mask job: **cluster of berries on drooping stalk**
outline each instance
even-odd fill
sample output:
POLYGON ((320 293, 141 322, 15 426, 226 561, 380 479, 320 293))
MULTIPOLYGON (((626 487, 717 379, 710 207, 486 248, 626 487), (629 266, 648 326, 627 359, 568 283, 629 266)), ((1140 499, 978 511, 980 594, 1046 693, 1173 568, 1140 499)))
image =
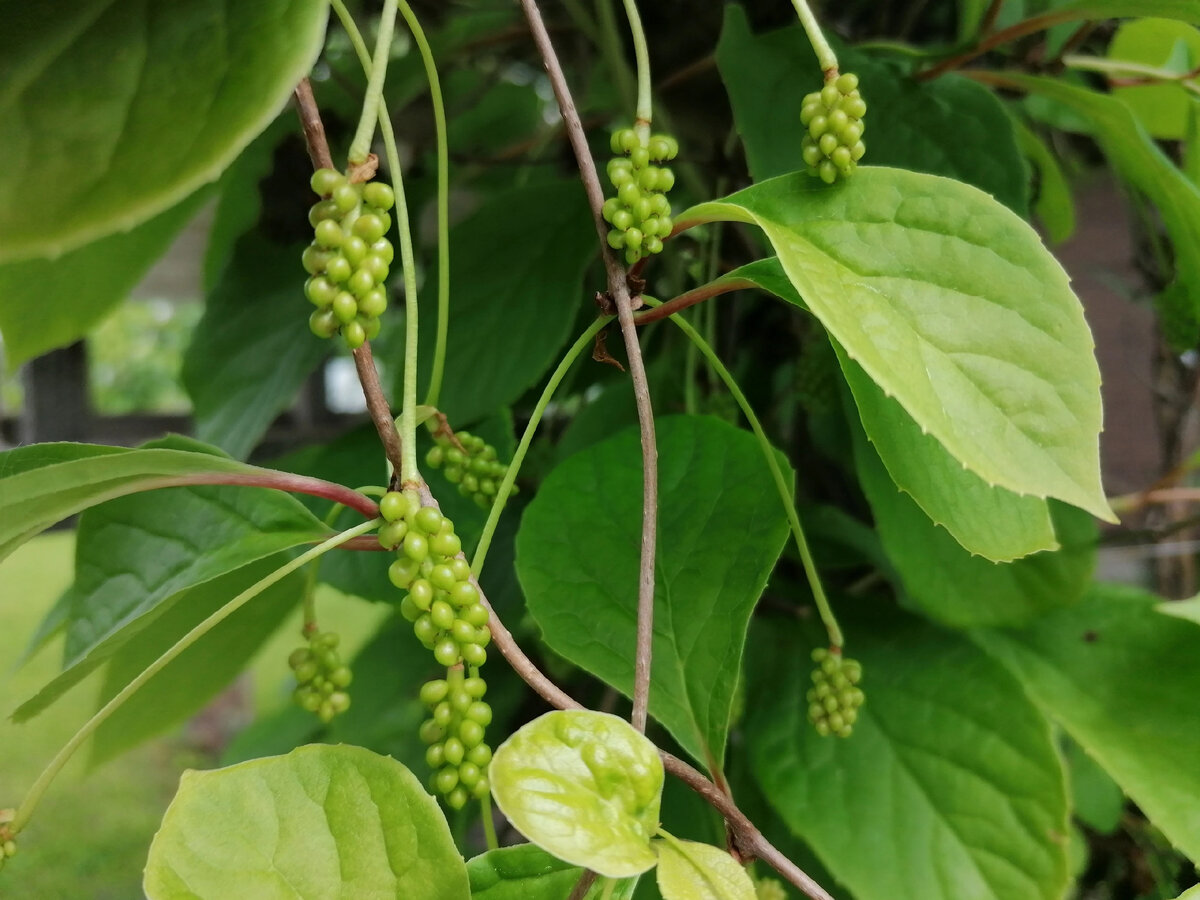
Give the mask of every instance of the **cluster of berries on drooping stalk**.
POLYGON ((810 174, 816 175, 829 184, 833 184, 838 178, 852 175, 865 152, 865 145, 862 140, 865 125, 863 119, 867 107, 858 90, 859 78, 850 72, 832 77, 820 91, 808 94, 803 100, 801 121, 808 131, 803 140, 801 152, 810 174))
MULTIPOLYGON (((480 507, 487 509, 492 505, 508 467, 497 459, 497 450, 482 438, 464 431, 454 432, 452 437, 442 429, 433 433, 435 445, 426 456, 426 461, 432 468, 441 469, 446 480, 456 485, 461 495, 472 498, 480 507)), ((509 493, 509 497, 518 492, 515 483, 509 493)))
POLYGON ((670 203, 665 195, 674 185, 674 174, 669 168, 653 165, 674 159, 678 153, 678 142, 668 135, 654 135, 644 141, 633 128, 626 128, 613 133, 611 147, 614 154, 620 154, 608 162, 607 171, 610 180, 617 193, 603 204, 603 217, 612 227, 608 234, 608 242, 614 250, 624 250, 625 263, 632 265, 644 257, 661 252, 664 238, 671 234, 673 227, 670 203))
POLYGON ((850 736, 860 708, 864 701, 863 691, 857 686, 862 679, 862 665, 855 660, 842 657, 840 649, 817 648, 812 654, 812 659, 817 664, 812 673, 813 687, 807 692, 808 716, 819 735, 826 736, 831 734, 844 738, 850 736))
POLYGON ((328 338, 339 332, 352 350, 379 334, 380 317, 387 307, 386 281, 394 255, 394 248, 386 236, 391 226, 389 211, 396 201, 391 186, 380 182, 352 183, 343 174, 332 169, 319 169, 311 178, 312 190, 323 198, 310 209, 309 218, 314 230, 314 239, 302 256, 303 266, 310 276, 305 285, 305 294, 317 308, 310 317, 310 329, 319 337, 328 338))
POLYGON ((17 851, 16 836, 9 824, 15 817, 16 809, 7 808, 0 811, 0 870, 4 867, 6 861, 16 855, 17 851))
POLYGON ((308 646, 299 648, 292 652, 288 660, 297 683, 293 696, 298 705, 317 716, 327 724, 337 715, 346 711, 352 701, 346 690, 352 680, 352 672, 341 660, 337 650, 339 635, 334 632, 314 632, 308 635, 308 646))
POLYGON ((447 677, 427 683, 420 694, 432 713, 421 727, 420 736, 429 746, 426 757, 434 771, 430 785, 454 808, 460 808, 472 797, 483 797, 491 790, 483 773, 492 752, 483 741, 484 731, 491 718, 491 709, 482 699, 486 688, 477 671, 487 660, 486 647, 490 641, 489 612, 471 578, 470 566, 460 554, 461 546, 452 522, 434 506, 423 506, 416 490, 390 491, 379 502, 380 513, 387 523, 379 531, 380 544, 398 555, 388 570, 391 582, 406 593, 400 605, 401 614, 412 624, 415 635, 447 672, 447 677))

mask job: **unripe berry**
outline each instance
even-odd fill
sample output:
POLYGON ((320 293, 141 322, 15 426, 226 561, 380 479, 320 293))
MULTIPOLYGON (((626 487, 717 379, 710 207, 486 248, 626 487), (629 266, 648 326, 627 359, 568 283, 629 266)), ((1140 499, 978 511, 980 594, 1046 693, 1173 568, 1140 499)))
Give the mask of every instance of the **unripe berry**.
POLYGON ((346 213, 354 209, 358 204, 360 200, 359 192, 355 186, 345 183, 337 187, 331 194, 331 198, 341 212, 346 213))
POLYGON ((315 171, 310 179, 310 185, 314 193, 324 197, 330 195, 337 188, 345 182, 345 177, 338 171, 328 168, 322 168, 315 171))

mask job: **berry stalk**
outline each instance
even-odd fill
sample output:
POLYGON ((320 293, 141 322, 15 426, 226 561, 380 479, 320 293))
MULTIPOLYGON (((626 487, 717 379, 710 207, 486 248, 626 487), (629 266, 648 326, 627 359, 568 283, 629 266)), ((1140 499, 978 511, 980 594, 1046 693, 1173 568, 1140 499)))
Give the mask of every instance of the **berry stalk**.
POLYGON ((643 145, 649 140, 652 117, 652 88, 647 41, 635 0, 623 0, 626 13, 629 23, 634 46, 637 74, 637 99, 635 117, 635 130, 643 145))
POLYGON ((382 519, 373 519, 341 532, 293 559, 239 594, 192 629, 150 665, 88 720, 54 757, 35 782, 18 808, 10 826, 13 833, 19 833, 29 821, 42 797, 54 779, 74 754, 117 709, 159 672, 214 628, 263 591, 313 560, 358 536, 373 530, 382 523, 382 519))
MULTIPOLYGON (((795 507, 793 496, 777 460, 775 452, 750 404, 733 377, 712 348, 689 322, 677 315, 671 315, 671 319, 692 341, 727 387, 737 402, 757 438, 785 509, 796 545, 821 618, 826 628, 831 646, 840 649, 844 643, 844 637, 827 598, 795 507)), ((647 305, 658 306, 661 302, 642 295, 647 305)))
POLYGON ((808 38, 815 52, 820 66, 827 78, 832 74, 835 78, 838 70, 838 61, 836 55, 826 39, 815 16, 808 4, 807 0, 793 0, 793 4, 808 38))
POLYGON ((367 160, 379 117, 385 76, 389 58, 397 7, 397 0, 385 0, 380 16, 378 32, 373 61, 368 69, 369 79, 359 123, 347 157, 352 167, 362 164, 367 160))

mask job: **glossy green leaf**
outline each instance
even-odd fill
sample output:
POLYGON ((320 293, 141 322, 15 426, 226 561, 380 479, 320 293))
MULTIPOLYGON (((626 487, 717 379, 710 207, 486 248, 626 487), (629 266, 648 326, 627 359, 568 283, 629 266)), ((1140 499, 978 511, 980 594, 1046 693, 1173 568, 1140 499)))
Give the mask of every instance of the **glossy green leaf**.
MULTIPOLYGON (((1164 69, 1180 76, 1188 74, 1200 59, 1200 31, 1184 23, 1167 19, 1143 18, 1122 24, 1114 35, 1107 52, 1108 59, 1164 69)), ((1193 97, 1180 83, 1162 82, 1154 84, 1115 87, 1112 94, 1129 106, 1149 133, 1156 138, 1179 139, 1187 135, 1193 97)))
MULTIPOLYGON (((722 762, 736 686, 728 673, 739 668, 747 621, 788 534, 786 518, 773 480, 754 436, 714 418, 680 416, 657 419, 660 542, 657 549, 652 682, 649 711, 691 755, 712 769, 722 762)), ((642 460, 637 429, 627 429, 566 459, 551 472, 526 510, 517 539, 517 570, 529 607, 549 647, 627 694, 632 694, 642 503, 642 460)))
POLYGON ((289 407, 307 377, 329 353, 330 343, 311 334, 307 319, 313 308, 303 294, 304 273, 299 263, 302 247, 276 245, 255 234, 240 240, 217 285, 207 298, 204 314, 193 335, 184 358, 181 379, 193 402, 197 436, 242 459, 249 455, 277 415, 289 407))
POLYGON ((812 630, 807 641, 795 625, 774 621, 753 633, 747 693, 746 745, 756 777, 775 810, 858 900, 1059 900, 1067 889, 1067 801, 1064 777, 1049 726, 1005 669, 960 636, 872 605, 846 621, 847 651, 862 662, 865 702, 849 739, 821 738, 810 725, 802 697, 811 683, 807 648, 825 637, 812 630))
POLYGON ((897 401, 889 396, 838 346, 838 359, 857 405, 864 430, 895 486, 910 496, 930 520, 950 533, 966 551, 996 562, 1008 561, 1058 547, 1046 500, 1031 496, 1024 496, 989 485, 949 454, 941 443, 920 428, 897 401))
MULTIPOLYGON (((471 216, 451 230, 451 302, 446 371, 438 405, 456 426, 472 422, 512 403, 537 382, 558 357, 582 305, 593 303, 582 284, 584 270, 596 254, 596 232, 578 180, 543 183, 494 194, 471 216), (540 233, 554 236, 554 240, 522 240, 512 225, 517 221, 536 222, 540 233)), ((433 278, 423 291, 420 322, 422 383, 428 383, 436 325, 436 287, 433 278)))
POLYGON ((79 339, 115 306, 123 301, 199 208, 207 192, 199 192, 129 232, 111 235, 77 248, 53 260, 34 259, 0 265, 0 333, 3 337, 6 361, 10 371, 28 359, 79 339))
MULTIPOLYGON (((838 48, 841 69, 859 74, 862 95, 868 106, 864 139, 868 151, 863 162, 875 166, 890 166, 954 178, 980 188, 1023 217, 1028 209, 1028 175, 1014 136, 1010 117, 992 91, 956 74, 925 82, 917 82, 891 63, 848 48, 838 48)), ((716 58, 755 182, 805 168, 799 152, 804 132, 799 113, 806 92, 820 88, 820 68, 799 24, 754 36, 742 7, 731 3, 727 8, 716 58)))
POLYGON ((472 900, 560 900, 568 896, 584 870, 554 857, 534 844, 523 844, 489 851, 473 858, 466 863, 470 883, 472 900))
MULTIPOLYGON (((97 729, 91 744, 90 763, 99 765, 189 719, 225 688, 241 673, 259 649, 301 601, 305 587, 303 573, 294 573, 271 586, 216 627, 159 672, 125 702, 97 729)), ((189 589, 172 598, 150 623, 123 640, 106 667, 96 706, 102 707, 193 628, 240 593, 290 560, 287 554, 276 554, 189 589)))
POLYGON ((98 503, 137 492, 165 487, 207 483, 222 474, 263 475, 262 469, 202 452, 167 449, 130 449, 78 443, 53 443, 31 445, 0 453, 0 560, 17 546, 57 522, 98 503))
POLYGON ((653 846, 658 855, 658 866, 656 872, 658 886, 664 900, 756 900, 757 896, 754 885, 745 869, 730 856, 729 852, 707 844, 670 838, 655 840, 653 846))
POLYGON ((1026 630, 981 631, 975 636, 982 646, 1006 664, 1021 681, 1031 698, 1048 713, 1099 763, 1175 845, 1193 859, 1200 859, 1200 744, 1200 721, 1192 714, 1200 684, 1200 628, 1194 623, 1158 613, 1159 598, 1132 587, 1096 584, 1080 604, 1048 614, 1026 630))
POLYGON ((466 867, 455 846, 443 814, 412 773, 393 760, 356 747, 315 745, 300 748, 287 755, 257 760, 214 771, 186 772, 151 846, 144 884, 148 900, 281 900, 353 897, 404 900, 464 900, 469 894, 466 867))
MULTIPOLYGON (((1200 188, 1181 172, 1150 138, 1128 106, 1113 97, 1067 84, 1058 79, 1005 73, 1005 83, 1056 101, 1087 117, 1094 127, 1095 137, 1120 176, 1146 195, 1158 209, 1170 238, 1177 248, 1191 248, 1200 245, 1200 188)), ((1177 278, 1195 309, 1200 311, 1200 256, 1191 252, 1176 252, 1175 257, 1177 278)))
POLYGON ((812 311, 851 357, 953 456, 988 483, 1019 493, 1058 498, 1108 519, 1113 518, 1100 484, 1098 444, 1101 417, 1098 374, 1091 335, 1064 272, 1028 225, 980 191, 958 182, 900 170, 864 168, 846 183, 831 189, 801 173, 777 178, 679 214, 681 225, 720 220, 750 222, 764 229, 788 275, 812 311))
POLYGON ((911 498, 897 489, 874 451, 859 436, 855 448, 856 467, 886 553, 902 579, 905 590, 913 604, 930 617, 953 627, 1025 624, 1045 612, 1077 602, 1089 584, 1095 563, 1097 534, 1090 515, 1059 504, 1051 507, 1064 548, 1056 552, 1041 552, 1009 563, 996 563, 968 553, 948 533, 936 526, 911 498))
POLYGON ((0 261, 56 255, 114 232, 128 230, 173 206, 202 185, 217 178, 246 144, 275 118, 298 81, 308 73, 320 49, 327 15, 326 0, 272 0, 230 4, 214 0, 183 0, 166 4, 81 0, 46 15, 43 8, 8 0, 0 6, 0 86, 0 146, 5 147, 7 164, 0 175, 0 261))
POLYGON ((1060 243, 1071 237, 1075 229, 1075 210, 1073 196, 1065 174, 1053 150, 1023 122, 1014 119, 1015 132, 1022 151, 1036 168, 1039 176, 1037 196, 1034 205, 1034 211, 1053 243, 1060 243))
POLYGON ((585 710, 560 710, 544 714, 518 730, 496 749, 488 772, 497 806, 521 833, 558 858, 614 878, 630 877, 651 868, 657 860, 649 842, 657 829, 664 776, 662 763, 654 744, 617 716, 585 710))

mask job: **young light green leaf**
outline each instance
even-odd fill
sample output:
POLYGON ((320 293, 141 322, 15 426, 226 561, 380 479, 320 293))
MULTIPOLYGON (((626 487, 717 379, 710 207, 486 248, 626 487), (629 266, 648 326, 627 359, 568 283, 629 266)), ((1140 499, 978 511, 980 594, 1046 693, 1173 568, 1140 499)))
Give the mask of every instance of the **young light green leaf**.
POLYGON ((745 869, 732 858, 728 852, 707 844, 668 838, 654 840, 653 845, 658 856, 657 883, 664 900, 756 900, 756 890, 745 869))
POLYGON ((1184 892, 1181 896, 1175 899, 1177 900, 1200 900, 1200 884, 1184 892))
POLYGON ((1037 169, 1039 177, 1038 192, 1034 206, 1034 211, 1053 243, 1060 243, 1068 239, 1075 231, 1075 206, 1069 183, 1055 153, 1035 132, 1014 116, 1013 123, 1020 148, 1037 169))
POLYGON ((1159 613, 1160 598, 1133 587, 1096 584, 1080 604, 1049 613, 1027 629, 980 631, 974 635, 978 642, 1013 671, 1032 699, 1052 717, 1100 764, 1176 846, 1193 859, 1200 859, 1200 749, 1200 721, 1192 714, 1200 684, 1200 631, 1195 623, 1159 613))
POLYGON ((859 433, 855 445, 855 464, 887 555, 901 577, 909 599, 925 614, 947 625, 962 628, 991 625, 1023 625, 1047 611, 1078 602, 1090 582, 1095 562, 1096 530, 1089 515, 1059 504, 1050 507, 1064 546, 1062 550, 1034 554, 1002 565, 970 554, 942 529, 937 527, 910 497, 898 490, 876 454, 859 433))
MULTIPOLYGON (((1167 19, 1144 18, 1124 23, 1117 30, 1109 44, 1107 55, 1110 60, 1160 68, 1180 77, 1186 77, 1200 59, 1200 31, 1184 23, 1167 19)), ((1187 136, 1192 96, 1179 82, 1161 81, 1156 83, 1114 87, 1113 94, 1129 106, 1149 133, 1156 138, 1179 139, 1187 136)))
POLYGON ((1200 596, 1185 600, 1175 601, 1164 601, 1157 606, 1158 611, 1164 614, 1188 620, 1200 624, 1200 596))
POLYGON ((231 474, 249 476, 265 474, 262 469, 203 452, 168 449, 130 449, 78 443, 53 443, 31 445, 0 453, 0 560, 23 542, 57 522, 98 503, 137 492, 172 486, 210 483, 213 478, 231 474))
MULTIPOLYGON (((656 566, 656 608, 650 712, 698 762, 717 770, 722 763, 736 686, 727 673, 739 667, 747 622, 789 531, 774 481, 753 435, 714 418, 680 416, 657 419, 661 533, 673 538, 660 544, 656 566)), ((641 453, 636 429, 630 429, 572 455, 552 471, 525 512, 517 539, 517 570, 530 610, 550 648, 629 695, 633 685, 632 651, 636 643, 636 582, 639 563, 642 499, 641 453)))
MULTIPOLYGON (((1128 106, 1114 97, 1068 84, 1059 79, 1006 73, 1003 77, 1005 84, 1037 94, 1064 105, 1087 117, 1093 126, 1096 139, 1114 167, 1123 178, 1147 196, 1159 210, 1170 239, 1177 248, 1192 248, 1200 245, 1200 188, 1178 169, 1149 136, 1128 106)), ((1190 252, 1176 252, 1175 257, 1177 279, 1200 316, 1200 255, 1190 252)), ((1200 0, 1194 0, 1193 5, 1200 8, 1200 0)))
POLYGON ((858 616, 844 616, 848 651, 863 662, 865 701, 849 739, 822 738, 812 729, 802 697, 811 684, 809 656, 797 648, 812 645, 795 626, 775 621, 753 632, 747 691, 746 745, 755 775, 775 810, 857 900, 1059 900, 1068 886, 1066 843, 1068 814, 1065 779, 1049 725, 1007 671, 961 636, 898 614, 876 603, 864 609, 860 600, 858 616))
POLYGON ((489 851, 473 858, 466 863, 471 889, 471 900, 560 900, 568 896, 584 870, 553 856, 534 844, 523 844, 489 851))
POLYGON ((248 457, 276 416, 291 404, 302 384, 329 352, 328 343, 313 336, 308 327, 309 306, 303 296, 303 272, 299 264, 301 247, 274 244, 255 234, 240 240, 217 285, 206 299, 205 312, 187 348, 181 373, 183 384, 193 402, 198 438, 219 446, 236 458, 248 457), (264 320, 272 323, 270 328, 262 328, 264 320))
POLYGON ((614 878, 630 877, 651 868, 657 860, 649 842, 657 829, 664 774, 655 745, 617 716, 584 710, 550 711, 519 729, 495 751, 489 771, 493 794, 501 810, 522 834, 560 859, 614 878))
POLYGON ((37 259, 0 264, 0 332, 4 340, 6 361, 10 372, 23 362, 49 350, 66 345, 81 337, 115 306, 123 301, 198 209, 208 192, 200 191, 129 232, 114 234, 77 248, 52 261, 37 259))
POLYGON ((59 254, 115 232, 128 230, 176 204, 219 174, 283 107, 296 83, 308 73, 321 47, 327 13, 326 0, 272 0, 230 4, 214 0, 196 0, 132 6, 112 0, 88 0, 58 9, 54 15, 12 0, 0 3, 0 86, 0 146, 6 147, 7 163, 0 175, 0 262, 59 254))
MULTIPOLYGON (((889 62, 849 48, 837 48, 842 70, 857 73, 868 110, 865 120, 866 163, 950 177, 971 184, 992 195, 1022 217, 1028 213, 1028 173, 1015 140, 1011 120, 996 96, 981 85, 955 74, 920 83, 889 62)), ((753 34, 742 6, 728 4, 716 58, 755 182, 805 168, 799 151, 805 130, 799 118, 805 91, 820 89, 820 66, 799 24, 758 35, 753 34)))
POLYGON ((214 771, 186 772, 150 848, 144 883, 148 900, 227 900, 232 897, 252 897, 256 900, 353 897, 435 900, 464 900, 469 894, 467 872, 440 809, 411 772, 395 761, 357 747, 311 745, 283 756, 257 760, 214 771))
POLYGON ((954 457, 988 483, 1022 494, 1058 498, 1108 519, 1113 518, 1100 484, 1098 444, 1101 416, 1098 373, 1091 336, 1065 273, 1026 223, 979 191, 964 184, 912 172, 867 167, 844 184, 831 189, 801 173, 776 178, 680 214, 682 225, 718 220, 749 222, 763 228, 789 277, 813 313, 852 358, 954 457))

